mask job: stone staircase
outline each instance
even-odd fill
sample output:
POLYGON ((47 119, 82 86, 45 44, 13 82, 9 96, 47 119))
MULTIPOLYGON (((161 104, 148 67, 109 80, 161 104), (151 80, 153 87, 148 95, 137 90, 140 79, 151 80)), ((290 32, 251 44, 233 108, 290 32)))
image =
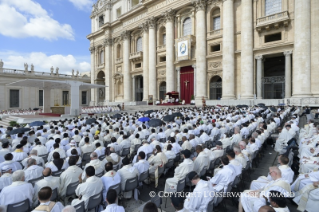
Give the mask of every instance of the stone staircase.
POLYGON ((2 117, 2 120, 0 122, 0 126, 3 126, 5 128, 10 126, 10 121, 17 121, 18 119, 18 117, 12 116, 5 116, 7 117, 2 117))

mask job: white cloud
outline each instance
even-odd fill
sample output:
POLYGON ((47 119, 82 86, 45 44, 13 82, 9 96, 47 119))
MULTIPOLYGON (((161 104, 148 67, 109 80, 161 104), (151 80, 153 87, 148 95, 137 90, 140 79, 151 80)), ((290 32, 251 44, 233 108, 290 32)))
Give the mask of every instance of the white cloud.
POLYGON ((37 37, 42 38, 48 40, 55 40, 59 38, 63 38, 71 40, 74 40, 74 35, 72 27, 68 24, 62 24, 50 17, 46 10, 43 9, 40 4, 31 0, 1 0, 0 7, 0 33, 5 36, 13 37, 18 38, 33 37, 37 37))
POLYGON ((0 52, 0 56, 4 63, 4 68, 13 69, 24 70, 24 63, 28 63, 30 69, 31 64, 35 65, 34 66, 34 70, 40 72, 50 72, 50 69, 53 65, 54 69, 59 66, 59 73, 64 74, 72 74, 72 69, 77 70, 81 73, 82 72, 87 72, 91 70, 90 61, 90 56, 86 57, 76 57, 72 55, 47 55, 42 52, 23 53, 11 52, 0 52))
POLYGON ((92 5, 93 5, 95 1, 93 0, 69 0, 75 7, 81 10, 90 10, 92 9, 92 5))

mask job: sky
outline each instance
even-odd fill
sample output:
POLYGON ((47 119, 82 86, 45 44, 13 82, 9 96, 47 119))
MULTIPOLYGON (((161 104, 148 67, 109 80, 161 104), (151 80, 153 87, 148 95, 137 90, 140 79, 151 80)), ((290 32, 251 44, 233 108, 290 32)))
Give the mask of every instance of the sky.
POLYGON ((91 21, 90 16, 93 4, 97 0, 0 0, 0 58, 4 63, 4 68, 20 69, 24 70, 24 63, 28 63, 29 67, 33 64, 35 71, 45 72, 49 72, 52 65, 54 68, 59 67, 59 73, 71 74, 72 69, 82 72, 90 71, 90 62, 89 41, 86 37, 91 31, 91 21))

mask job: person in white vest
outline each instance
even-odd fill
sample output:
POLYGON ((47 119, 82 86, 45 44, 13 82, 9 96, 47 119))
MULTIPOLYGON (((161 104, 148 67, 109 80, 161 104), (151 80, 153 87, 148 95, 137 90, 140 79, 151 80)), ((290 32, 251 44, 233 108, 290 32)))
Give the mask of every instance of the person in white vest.
POLYGON ((201 180, 197 172, 195 171, 191 171, 188 176, 189 180, 192 184, 193 185, 195 185, 193 192, 188 194, 184 203, 184 208, 190 211, 206 211, 207 209, 208 203, 213 199, 214 193, 212 191, 210 183, 207 181, 201 180))
MULTIPOLYGON (((293 182, 294 174, 294 173, 290 167, 288 166, 289 160, 289 158, 288 157, 284 155, 280 155, 278 158, 278 161, 280 165, 278 168, 281 170, 282 178, 285 180, 290 184, 293 182)), ((272 180, 271 175, 270 177, 269 173, 267 177, 263 176, 259 177, 257 180, 253 180, 251 183, 250 189, 253 190, 257 190, 262 188, 272 180)))
POLYGON ((108 190, 106 198, 107 205, 106 209, 101 212, 125 212, 124 208, 122 207, 124 206, 119 206, 116 204, 117 200, 117 192, 113 189, 109 189, 111 190, 108 190))
POLYGON ((36 160, 33 158, 29 158, 27 162, 28 167, 24 170, 25 174, 25 181, 27 182, 34 179, 40 178, 42 175, 43 167, 41 167, 36 164, 36 160))
POLYGON ((174 177, 172 178, 168 178, 165 183, 164 193, 165 192, 175 192, 177 187, 178 181, 185 178, 188 173, 194 170, 194 162, 190 159, 191 153, 188 149, 186 149, 181 152, 184 158, 184 161, 175 168, 174 177))
POLYGON ((106 172, 101 178, 103 185, 103 200, 105 200, 109 189, 111 186, 116 185, 121 183, 121 179, 120 174, 113 170, 113 164, 110 162, 109 162, 105 164, 105 172, 106 172))
POLYGON ((254 206, 255 202, 256 204, 260 198, 269 198, 270 194, 269 191, 277 191, 281 193, 286 197, 290 197, 291 190, 290 186, 288 182, 282 178, 280 169, 277 167, 270 167, 269 170, 269 174, 271 175, 272 179, 264 188, 257 190, 245 190, 241 196, 240 199, 238 209, 239 212, 243 212, 243 208, 246 212, 251 211, 253 211, 254 206))
POLYGON ((9 204, 14 204, 23 201, 27 199, 30 201, 30 205, 32 205, 32 201, 34 193, 34 189, 31 183, 29 183, 25 182, 25 176, 24 171, 20 170, 16 170, 12 175, 12 183, 11 185, 4 188, 3 189, 0 194, 0 205, 5 207, 9 204))
POLYGON ((78 198, 73 200, 71 204, 71 205, 75 206, 84 201, 85 205, 85 209, 87 209, 88 203, 90 197, 102 192, 103 186, 103 184, 101 179, 95 176, 95 170, 93 166, 87 166, 85 170, 85 177, 86 181, 82 183, 82 179, 83 178, 79 177, 79 181, 80 183, 76 189, 75 191, 76 195, 78 198))
POLYGON ((75 156, 70 156, 68 162, 69 167, 60 175, 60 184, 61 182, 59 193, 61 197, 65 196, 67 187, 69 184, 74 183, 79 181, 79 176, 83 176, 82 175, 83 170, 77 166, 76 167, 77 157, 75 156))
POLYGON ((54 177, 51 175, 52 173, 50 168, 45 168, 42 173, 44 178, 44 179, 37 181, 34 185, 34 192, 35 190, 33 201, 34 204, 33 205, 34 207, 38 205, 38 192, 44 187, 50 187, 52 190, 57 189, 57 193, 59 196, 60 184, 60 178, 58 177, 54 177))
POLYGON ((0 190, 4 189, 3 188, 12 184, 12 166, 8 165, 6 165, 1 168, 1 174, 2 174, 0 178, 0 190))
POLYGON ((209 164, 210 160, 208 155, 203 151, 203 147, 201 145, 197 145, 196 148, 196 152, 198 156, 193 158, 194 164, 194 170, 199 176, 200 174, 200 173, 203 169, 205 166, 207 170, 209 168, 209 164))

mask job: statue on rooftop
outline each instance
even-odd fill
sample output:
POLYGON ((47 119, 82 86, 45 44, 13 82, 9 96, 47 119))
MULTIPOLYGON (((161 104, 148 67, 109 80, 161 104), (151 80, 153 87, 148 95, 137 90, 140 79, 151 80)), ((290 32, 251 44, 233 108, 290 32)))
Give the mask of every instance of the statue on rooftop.
POLYGON ((53 74, 54 70, 53 65, 50 69, 51 74, 53 74))
POLYGON ((35 65, 31 64, 31 69, 32 73, 34 70, 34 66, 35 65))
POLYGON ((25 71, 28 71, 28 64, 26 63, 24 63, 24 67, 25 71))
POLYGON ((57 66, 56 71, 57 76, 59 73, 59 68, 57 66))
POLYGON ((3 68, 4 64, 1 58, 0 60, 0 68, 3 68))

